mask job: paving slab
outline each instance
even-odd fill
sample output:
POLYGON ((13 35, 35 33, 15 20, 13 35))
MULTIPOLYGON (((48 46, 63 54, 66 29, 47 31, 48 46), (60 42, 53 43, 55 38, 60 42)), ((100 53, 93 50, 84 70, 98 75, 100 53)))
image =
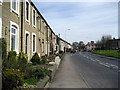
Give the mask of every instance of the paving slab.
POLYGON ((56 74, 50 86, 50 88, 88 88, 87 84, 83 81, 85 80, 80 76, 80 72, 79 74, 75 68, 74 64, 72 63, 70 59, 71 59, 70 56, 70 54, 66 54, 63 59, 59 67, 57 72, 56 73, 56 74))

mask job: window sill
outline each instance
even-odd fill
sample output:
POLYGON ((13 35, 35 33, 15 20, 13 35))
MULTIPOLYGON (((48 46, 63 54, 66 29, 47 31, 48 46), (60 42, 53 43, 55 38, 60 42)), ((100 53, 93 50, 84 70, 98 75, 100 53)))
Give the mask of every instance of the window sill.
POLYGON ((25 21, 30 25, 30 21, 26 19, 25 21))
POLYGON ((16 14, 19 18, 19 13, 13 9, 9 11, 13 13, 16 14))
POLYGON ((31 25, 35 28, 36 28, 36 25, 31 25))

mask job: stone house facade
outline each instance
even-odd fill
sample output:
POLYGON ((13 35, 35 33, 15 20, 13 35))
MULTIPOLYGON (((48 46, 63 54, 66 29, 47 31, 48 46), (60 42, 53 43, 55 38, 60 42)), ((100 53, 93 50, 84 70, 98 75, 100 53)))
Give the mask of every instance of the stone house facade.
POLYGON ((94 41, 90 41, 92 42, 88 42, 85 48, 86 48, 87 51, 95 50, 96 47, 94 41))
POLYGON ((24 0, 24 2, 20 2, 19 0, 14 0, 14 3, 13 0, 8 0, 8 2, 1 2, 0 5, 0 12, 1 10, 0 17, 0 38, 5 38, 7 43, 7 51, 14 50, 18 53, 17 54, 21 51, 23 51, 28 55, 29 61, 33 55, 37 52, 40 57, 43 56, 53 54, 57 52, 55 51, 58 51, 56 47, 57 47, 59 43, 57 43, 57 37, 44 18, 40 13, 36 7, 31 0, 24 0))

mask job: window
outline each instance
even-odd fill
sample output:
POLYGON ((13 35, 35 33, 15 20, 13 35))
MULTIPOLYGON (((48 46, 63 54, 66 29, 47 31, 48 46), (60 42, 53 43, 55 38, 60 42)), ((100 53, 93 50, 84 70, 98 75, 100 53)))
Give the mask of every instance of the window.
POLYGON ((49 28, 48 30, 48 39, 49 37, 49 28))
POLYGON ((19 12, 19 0, 11 0, 11 10, 14 12, 18 14, 19 12))
POLYGON ((44 52, 44 40, 42 40, 42 52, 44 52))
POLYGON ((32 41, 32 48, 34 54, 36 51, 36 34, 33 34, 32 41))
POLYGON ((38 19, 38 31, 40 31, 41 27, 41 19, 39 15, 37 19, 38 19))
POLYGON ((32 15, 33 19, 33 26, 36 26, 36 12, 33 8, 33 17, 32 15))
POLYGON ((12 28, 11 31, 12 29, 11 34, 11 50, 15 50, 15 46, 16 38, 15 40, 16 36, 16 33, 17 27, 12 25, 12 28))
POLYGON ((28 59, 30 59, 30 33, 27 31, 25 31, 25 52, 28 56, 28 59))
POLYGON ((18 25, 12 22, 11 21, 11 25, 10 28, 11 26, 10 35, 10 50, 16 50, 14 51, 18 52, 18 40, 19 42, 18 37, 18 25))
POLYGON ((26 44, 25 42, 26 49, 25 50, 26 54, 28 54, 29 46, 29 34, 30 33, 26 32, 26 37, 25 35, 26 41, 25 39, 26 44))
POLYGON ((26 8, 25 11, 26 9, 26 16, 25 14, 26 18, 26 21, 30 22, 30 4, 27 0, 25 4, 26 8))

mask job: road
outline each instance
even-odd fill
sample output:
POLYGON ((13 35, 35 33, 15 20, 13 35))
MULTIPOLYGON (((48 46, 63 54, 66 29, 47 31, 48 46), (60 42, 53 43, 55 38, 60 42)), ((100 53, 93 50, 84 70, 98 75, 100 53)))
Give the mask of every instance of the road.
POLYGON ((54 79, 52 85, 51 83, 51 88, 58 88, 60 87, 65 88, 65 87, 69 88, 73 87, 84 88, 118 88, 118 72, 119 74, 118 67, 118 61, 116 60, 112 60, 107 58, 103 58, 99 56, 92 54, 88 52, 78 52, 74 54, 67 54, 62 62, 54 79), (68 79, 68 78, 72 78, 73 79, 68 79), (77 79, 77 83, 76 81, 77 79))

